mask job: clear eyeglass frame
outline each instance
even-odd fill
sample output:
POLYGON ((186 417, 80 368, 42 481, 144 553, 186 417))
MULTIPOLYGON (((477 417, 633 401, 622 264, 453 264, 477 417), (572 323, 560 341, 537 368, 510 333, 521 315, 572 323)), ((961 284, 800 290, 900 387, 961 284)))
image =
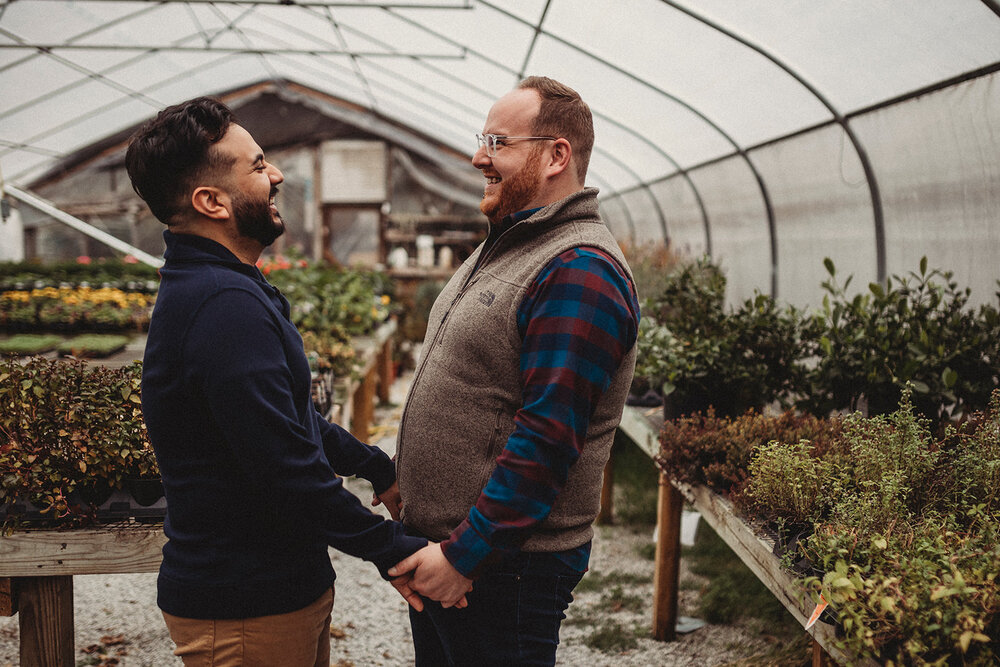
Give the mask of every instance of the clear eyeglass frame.
POLYGON ((505 140, 556 140, 558 137, 546 136, 514 136, 490 134, 478 134, 477 132, 476 136, 479 148, 485 147, 487 156, 492 157, 496 157, 498 142, 501 146, 505 140))

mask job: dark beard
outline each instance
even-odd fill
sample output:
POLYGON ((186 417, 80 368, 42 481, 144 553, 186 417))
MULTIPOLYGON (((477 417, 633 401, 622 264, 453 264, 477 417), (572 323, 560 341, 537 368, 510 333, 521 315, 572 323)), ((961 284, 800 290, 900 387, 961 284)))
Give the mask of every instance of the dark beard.
POLYGON ((520 211, 526 209, 535 198, 539 188, 539 174, 540 168, 537 162, 537 156, 534 151, 523 168, 511 176, 501 181, 501 190, 496 198, 488 202, 484 199, 480 206, 481 210, 487 217, 492 225, 498 223, 507 216, 520 211))
POLYGON ((233 211, 236 218, 238 232, 243 236, 255 240, 267 247, 285 232, 285 223, 279 214, 274 220, 268 199, 254 201, 241 195, 233 198, 233 211))

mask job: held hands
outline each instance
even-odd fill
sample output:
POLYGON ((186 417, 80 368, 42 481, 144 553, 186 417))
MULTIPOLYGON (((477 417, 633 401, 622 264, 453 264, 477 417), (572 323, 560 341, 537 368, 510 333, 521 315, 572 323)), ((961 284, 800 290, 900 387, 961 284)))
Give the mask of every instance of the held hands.
POLYGON ((387 489, 381 494, 374 495, 371 504, 373 507, 383 503, 394 521, 400 521, 400 512, 403 504, 401 499, 398 482, 394 482, 392 486, 387 489))
POLYGON ((472 581, 461 574, 450 564, 437 543, 430 543, 391 568, 387 573, 393 577, 392 584, 415 610, 422 611, 424 605, 420 595, 440 602, 443 607, 465 608, 468 604, 465 595, 472 590, 472 581))

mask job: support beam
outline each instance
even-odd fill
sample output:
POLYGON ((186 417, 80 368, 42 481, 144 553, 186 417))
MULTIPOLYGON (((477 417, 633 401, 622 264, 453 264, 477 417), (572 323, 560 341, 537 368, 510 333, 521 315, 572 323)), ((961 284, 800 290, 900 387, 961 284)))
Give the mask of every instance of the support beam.
POLYGON ((11 185, 4 185, 4 192, 18 200, 91 237, 121 252, 132 255, 145 264, 159 269, 163 264, 163 260, 153 256, 82 220, 63 211, 48 201, 26 191, 11 185))

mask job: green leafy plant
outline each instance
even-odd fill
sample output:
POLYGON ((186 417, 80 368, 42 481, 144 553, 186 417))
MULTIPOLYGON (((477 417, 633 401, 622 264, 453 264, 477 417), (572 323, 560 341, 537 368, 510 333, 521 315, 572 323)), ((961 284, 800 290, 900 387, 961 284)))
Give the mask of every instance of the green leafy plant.
POLYGON ((847 295, 851 277, 838 284, 834 263, 829 259, 823 261, 830 277, 821 284, 827 293, 814 325, 822 331, 816 367, 810 374, 810 390, 797 405, 821 416, 836 410, 855 411, 866 405, 868 414, 884 414, 895 409, 907 381, 913 385, 913 407, 938 424, 985 408, 1000 375, 1000 315, 995 307, 986 304, 976 309, 968 308, 970 289, 960 289, 949 272, 928 268, 927 257, 923 257, 918 271, 888 279, 885 286, 871 283, 866 294, 847 295))
POLYGON ((802 580, 807 589, 828 601, 839 627, 837 645, 850 655, 895 665, 940 664, 993 665, 1000 655, 1000 473, 1000 390, 994 393, 987 412, 974 414, 968 422, 949 428, 938 438, 910 401, 911 389, 904 388, 898 408, 890 414, 867 417, 857 413, 843 420, 841 432, 823 448, 800 440, 772 441, 758 448, 752 458, 745 487, 736 505, 748 520, 772 525, 805 524, 811 528, 799 537, 788 559, 802 558, 808 564, 798 571, 813 572, 802 580))
POLYGON ((140 393, 141 364, 137 363, 118 369, 96 366, 90 368, 81 360, 48 360, 37 357, 23 363, 13 360, 0 360, 0 505, 19 499, 28 501, 53 518, 82 521, 93 516, 94 503, 86 501, 89 496, 122 487, 125 479, 156 476, 158 472, 142 419, 140 393))
POLYGON ((835 464, 828 459, 813 456, 812 446, 806 439, 788 444, 776 440, 759 447, 753 455, 748 470, 749 480, 743 494, 741 508, 772 523, 801 525, 820 520, 828 511, 838 491, 835 464))
POLYGON ((0 354, 22 356, 31 356, 54 350, 64 340, 61 336, 50 334, 18 334, 0 341, 0 354))
POLYGON ((338 328, 351 336, 369 335, 392 313, 392 283, 380 272, 361 269, 348 269, 309 261, 294 255, 284 256, 261 262, 260 269, 274 286, 278 287, 291 304, 291 319, 301 331, 325 332, 338 328))
POLYGON ((713 408, 718 415, 737 416, 752 408, 759 409, 776 401, 786 405, 805 388, 806 370, 802 362, 812 354, 814 330, 795 308, 779 306, 771 297, 757 293, 734 310, 725 307, 725 277, 717 266, 704 259, 681 265, 670 274, 663 291, 644 300, 643 312, 648 316, 640 325, 636 375, 653 389, 662 389, 669 416, 673 417, 713 408))
POLYGON ((824 420, 790 411, 777 415, 765 415, 752 411, 736 418, 716 416, 711 410, 704 414, 697 414, 664 422, 660 434, 661 449, 655 461, 671 479, 694 485, 705 485, 717 492, 732 497, 735 504, 741 502, 740 495, 754 451, 772 441, 787 442, 810 441, 818 452, 825 453, 840 434, 841 423, 838 419, 824 420))
POLYGON ((24 290, 36 288, 85 285, 115 288, 130 292, 155 293, 158 286, 157 269, 139 262, 132 257, 91 259, 83 257, 76 260, 43 263, 36 260, 17 262, 0 262, 0 292, 8 290, 24 290))
POLYGON ((334 329, 327 332, 306 331, 302 332, 303 346, 313 371, 319 373, 331 373, 336 377, 349 377, 352 371, 356 360, 356 355, 349 338, 342 330, 334 329))
POLYGON ((61 342, 58 346, 58 350, 61 355, 83 358, 100 358, 109 356, 123 349, 128 343, 130 338, 124 335, 104 334, 81 334, 61 342))

